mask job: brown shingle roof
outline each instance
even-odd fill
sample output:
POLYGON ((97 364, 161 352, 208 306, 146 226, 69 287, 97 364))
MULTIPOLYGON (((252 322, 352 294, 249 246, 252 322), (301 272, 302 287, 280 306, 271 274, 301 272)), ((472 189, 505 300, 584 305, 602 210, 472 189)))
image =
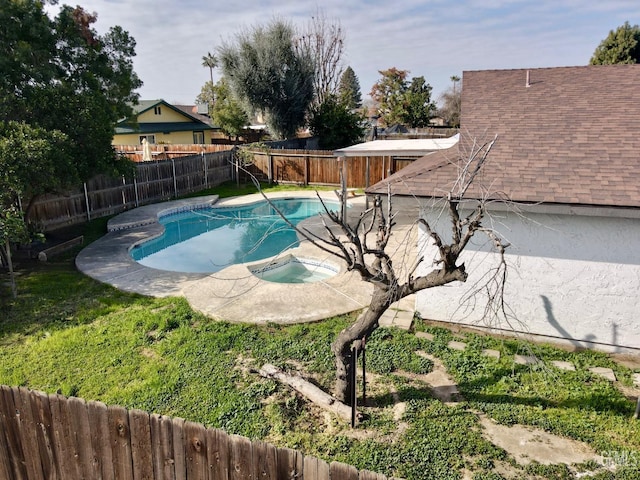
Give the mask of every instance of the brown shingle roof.
POLYGON ((458 147, 427 156, 371 188, 369 192, 386 192, 386 182, 393 182, 395 194, 413 194, 423 196, 438 196, 447 192, 456 175, 455 159, 468 151, 471 139, 488 140, 498 135, 483 176, 478 185, 498 197, 501 191, 514 201, 640 207, 640 96, 640 65, 609 65, 512 70, 468 71, 463 74, 461 125, 461 141, 458 147), (529 71, 529 87, 525 86, 529 71))

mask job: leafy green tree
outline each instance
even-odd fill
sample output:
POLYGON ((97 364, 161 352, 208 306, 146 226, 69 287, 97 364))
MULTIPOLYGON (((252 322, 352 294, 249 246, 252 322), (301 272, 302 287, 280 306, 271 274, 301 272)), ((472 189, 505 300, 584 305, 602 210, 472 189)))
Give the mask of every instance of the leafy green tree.
POLYGON ((25 242, 29 240, 29 233, 19 206, 19 198, 29 198, 37 191, 43 188, 43 182, 49 187, 61 184, 62 179, 54 175, 57 167, 63 170, 65 166, 71 170, 71 166, 67 162, 70 158, 67 152, 70 146, 67 136, 59 131, 49 131, 19 122, 0 122, 0 253, 9 267, 13 297, 17 296, 11 256, 11 244, 15 242, 25 242))
POLYGON ((10 121, 0 123, 0 166, 2 170, 2 176, 0 180, 2 191, 11 193, 25 199, 29 199, 47 191, 53 191, 62 190, 65 186, 78 178, 75 171, 73 158, 70 152, 73 148, 72 143, 67 135, 58 130, 49 130, 39 127, 35 127, 23 122, 10 121))
POLYGON ((431 100, 431 94, 432 88, 425 80, 423 76, 413 78, 404 96, 402 120, 404 124, 408 125, 413 128, 419 128, 427 126, 436 109, 435 105, 431 100))
POLYGON ((373 86, 371 90, 370 95, 377 104, 378 112, 381 122, 385 125, 391 125, 403 122, 404 116, 404 109, 405 93, 407 90, 407 75, 410 72, 393 67, 387 70, 379 71, 382 76, 373 86))
POLYGON ((222 130, 229 138, 233 137, 238 138, 249 123, 249 119, 241 105, 234 97, 224 77, 222 77, 214 88, 215 95, 217 99, 212 111, 212 118, 215 125, 219 126, 222 130))
POLYGON ((339 101, 350 109, 354 110, 359 109, 362 105, 361 91, 359 81, 353 69, 349 66, 345 70, 340 79, 338 90, 339 97, 339 101))
POLYGON ((383 77, 374 84, 370 93, 373 100, 377 102, 378 114, 382 123, 386 125, 401 124, 409 125, 414 128, 426 126, 435 109, 435 105, 431 101, 431 95, 432 87, 425 81, 424 77, 414 77, 409 84, 407 78, 409 72, 405 70, 399 70, 395 67, 379 72, 383 77))
POLYGON ((251 109, 264 112, 270 132, 277 138, 286 138, 295 136, 296 130, 304 124, 306 112, 314 96, 313 82, 315 66, 313 58, 303 49, 296 49, 295 31, 291 25, 282 21, 275 20, 267 26, 258 26, 247 32, 237 34, 234 44, 226 44, 219 48, 219 56, 224 74, 234 94, 251 109))
POLYGON ((323 103, 312 109, 309 122, 309 126, 312 134, 319 137, 319 144, 322 149, 332 150, 352 145, 361 141, 365 134, 364 119, 360 113, 353 112, 347 104, 341 102, 334 96, 329 96, 323 103))
MULTIPOLYGON (((133 92, 142 84, 133 70, 132 58, 135 54, 135 42, 121 27, 114 27, 100 37, 91 26, 96 20, 95 14, 89 14, 79 7, 63 6, 56 18, 50 19, 44 11, 43 3, 36 0, 0 0, 0 65, 2 72, 0 83, 0 119, 25 125, 5 127, 4 132, 31 129, 28 135, 44 149, 37 157, 40 171, 46 173, 39 177, 19 165, 13 165, 12 170, 18 175, 22 198, 29 203, 26 212, 27 217, 34 200, 41 194, 62 191, 99 173, 125 173, 132 168, 129 162, 117 156, 111 145, 116 122, 132 114, 131 104, 137 102, 139 95, 133 92), (61 148, 57 150, 45 148, 43 144, 53 138, 61 148)), ((29 159, 11 157, 15 163, 30 163, 29 159)))
POLYGON ((207 81, 203 86, 200 93, 196 98, 196 103, 202 104, 206 104, 208 107, 208 113, 211 118, 213 115, 213 107, 215 103, 216 93, 216 86, 211 81, 207 81))
POLYGON ((640 63, 640 27, 636 25, 631 26, 628 21, 615 30, 611 30, 606 38, 599 44, 590 60, 590 65, 625 64, 633 64, 640 63))
MULTIPOLYGON (((13 265, 11 254, 11 243, 25 241, 29 238, 26 226, 22 217, 22 212, 17 209, 13 204, 7 207, 5 205, 0 212, 0 254, 6 262, 9 268, 9 272, 11 288, 13 298, 17 298, 17 290, 13 265)), ((0 202, 4 204, 8 200, 3 192, 0 196, 0 202)))

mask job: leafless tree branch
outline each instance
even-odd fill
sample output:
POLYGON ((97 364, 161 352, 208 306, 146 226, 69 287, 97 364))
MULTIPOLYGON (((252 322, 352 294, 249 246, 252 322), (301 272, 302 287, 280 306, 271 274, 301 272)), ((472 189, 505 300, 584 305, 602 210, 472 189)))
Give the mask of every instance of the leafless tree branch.
MULTIPOLYGON (((481 185, 474 186, 474 206, 467 215, 461 214, 463 207, 468 208, 467 196, 473 183, 477 183, 488 160, 492 148, 497 140, 497 135, 492 140, 484 143, 473 142, 468 155, 451 161, 457 169, 457 177, 445 198, 441 214, 449 217, 451 228, 451 238, 445 238, 435 227, 437 223, 432 222, 423 214, 415 223, 421 226, 437 251, 432 266, 423 274, 416 274, 420 265, 424 266, 424 257, 418 258, 410 269, 395 266, 391 254, 387 251, 396 225, 392 202, 391 185, 387 189, 386 208, 382 196, 376 195, 373 200, 373 206, 361 213, 355 221, 350 222, 339 212, 331 211, 324 202, 323 226, 324 230, 322 235, 294 225, 275 207, 276 211, 291 228, 320 249, 344 260, 349 270, 357 271, 363 280, 375 285, 370 305, 353 324, 341 332, 332 345, 332 350, 336 357, 337 372, 335 394, 341 401, 348 401, 350 388, 350 365, 351 345, 369 335, 377 328, 380 317, 396 300, 425 289, 433 288, 455 282, 467 282, 468 274, 464 263, 459 259, 474 237, 483 234, 499 259, 498 266, 488 271, 485 277, 472 290, 467 300, 471 300, 475 294, 484 293, 488 299, 484 314, 488 316, 508 313, 504 299, 504 286, 507 276, 505 253, 509 245, 491 228, 484 224, 491 196, 488 189, 481 185)), ((264 198, 269 201, 266 195, 261 191, 264 198)))

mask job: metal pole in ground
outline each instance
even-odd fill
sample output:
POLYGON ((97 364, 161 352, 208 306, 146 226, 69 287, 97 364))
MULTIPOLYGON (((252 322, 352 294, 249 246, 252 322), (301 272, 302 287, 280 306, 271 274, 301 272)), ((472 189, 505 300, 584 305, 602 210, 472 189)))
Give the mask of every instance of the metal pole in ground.
POLYGON ((366 406, 366 350, 366 346, 365 344, 366 338, 363 338, 361 346, 362 346, 361 350, 362 350, 361 354, 362 360, 362 392, 363 390, 362 399, 362 404, 366 406))
POLYGON ((639 395, 637 402, 636 408, 634 416, 634 419, 639 419, 640 417, 640 397, 639 395))
POLYGON ((357 395, 356 388, 357 376, 356 372, 357 362, 357 348, 353 345, 351 352, 351 403, 352 408, 351 417, 351 427, 354 428, 356 421, 357 395))

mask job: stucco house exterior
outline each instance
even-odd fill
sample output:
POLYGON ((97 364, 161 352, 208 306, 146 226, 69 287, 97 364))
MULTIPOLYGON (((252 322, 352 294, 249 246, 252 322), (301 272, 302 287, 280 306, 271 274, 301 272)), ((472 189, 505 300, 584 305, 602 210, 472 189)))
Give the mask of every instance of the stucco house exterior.
MULTIPOLYGON (((468 295, 497 260, 479 236, 462 257, 470 274, 468 281, 418 293, 415 307, 423 318, 485 328, 507 333, 518 332, 546 340, 608 351, 640 352, 640 65, 612 65, 463 72, 460 141, 456 146, 427 155, 367 190, 367 194, 386 194, 388 184, 392 188, 394 210, 419 211, 446 234, 450 230, 440 205, 458 176, 458 160, 468 154, 474 141, 486 141, 498 135, 484 170, 470 194, 469 209, 477 198, 491 200, 486 224, 512 245, 507 250, 508 273, 505 292, 509 321, 483 318, 484 300, 477 296, 472 301, 468 295)), ((422 272, 426 272, 434 255, 425 233, 421 232, 417 248, 426 255, 422 272)))
POLYGON ((217 137, 218 129, 211 125, 209 117, 198 113, 195 106, 181 106, 169 104, 163 100, 142 100, 134 108, 136 122, 131 122, 127 119, 123 119, 116 126, 112 145, 141 145, 144 137, 151 144, 210 144, 212 139, 217 137))

